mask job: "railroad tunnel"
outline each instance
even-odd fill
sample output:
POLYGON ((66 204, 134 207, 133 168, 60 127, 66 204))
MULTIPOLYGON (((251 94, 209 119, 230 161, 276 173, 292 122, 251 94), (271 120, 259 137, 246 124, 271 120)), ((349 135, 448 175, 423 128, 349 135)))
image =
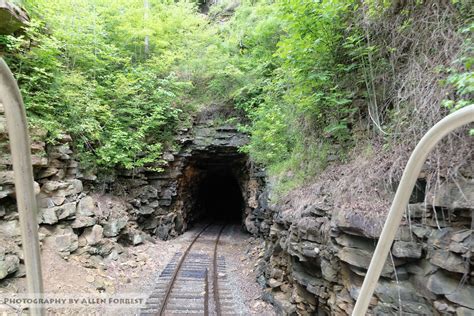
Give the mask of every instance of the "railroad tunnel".
POLYGON ((182 211, 185 227, 192 225, 199 221, 214 221, 230 223, 243 223, 246 214, 248 202, 249 165, 247 155, 227 148, 215 148, 214 150, 200 151, 194 152, 187 160, 180 183, 179 195, 182 202, 182 211))
POLYGON ((238 222, 242 220, 242 215, 245 205, 241 188, 236 177, 231 171, 224 167, 217 169, 205 171, 202 179, 198 185, 198 189, 196 194, 195 201, 194 211, 201 215, 204 220, 212 220, 238 222))

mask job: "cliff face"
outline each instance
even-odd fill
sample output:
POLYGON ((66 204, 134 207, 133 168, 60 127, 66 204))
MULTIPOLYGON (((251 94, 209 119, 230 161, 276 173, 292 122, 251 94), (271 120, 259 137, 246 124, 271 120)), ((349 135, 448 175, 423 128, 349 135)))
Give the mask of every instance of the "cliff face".
MULTIPOLYGON (((360 211, 355 203, 351 208, 338 208, 332 201, 329 188, 317 183, 302 190, 291 194, 278 205, 273 206, 273 221, 268 238, 265 257, 260 266, 260 282, 267 286, 268 299, 276 303, 285 314, 349 315, 352 311, 382 228, 387 211, 360 211)), ((414 193, 402 224, 399 229, 371 303, 371 314, 380 315, 408 314, 413 315, 471 315, 474 311, 472 299, 474 292, 472 251, 474 246, 472 224, 474 209, 474 170, 469 163, 458 170, 458 176, 453 179, 441 179, 440 185, 425 192, 424 179, 419 179, 420 190, 414 193)))

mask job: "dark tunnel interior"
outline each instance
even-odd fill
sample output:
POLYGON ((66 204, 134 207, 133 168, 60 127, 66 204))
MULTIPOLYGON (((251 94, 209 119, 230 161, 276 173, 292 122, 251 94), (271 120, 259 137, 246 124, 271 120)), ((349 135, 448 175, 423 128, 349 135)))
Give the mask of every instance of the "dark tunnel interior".
POLYGON ((197 193, 195 207, 200 215, 200 219, 205 220, 232 222, 241 222, 243 210, 245 205, 240 187, 236 178, 231 172, 224 170, 213 170, 206 173, 200 182, 197 193))

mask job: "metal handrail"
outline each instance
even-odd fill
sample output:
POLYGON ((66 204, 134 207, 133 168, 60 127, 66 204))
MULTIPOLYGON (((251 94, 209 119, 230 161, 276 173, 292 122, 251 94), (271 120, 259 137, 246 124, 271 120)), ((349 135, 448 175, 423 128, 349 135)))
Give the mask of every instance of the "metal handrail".
MULTIPOLYGON (((30 149, 30 140, 28 132, 26 116, 22 97, 16 81, 6 63, 0 57, 0 103, 3 103, 4 108, 10 145, 16 192, 16 199, 18 207, 26 273, 28 294, 30 298, 41 298, 43 294, 43 285, 39 244, 37 216, 37 205, 34 190, 34 183, 33 172, 30 149)), ((30 314, 34 316, 40 316, 44 315, 44 310, 41 305, 36 305, 32 304, 30 307, 30 314)))
POLYGON ((390 210, 368 270, 352 314, 354 316, 361 316, 366 314, 371 299, 392 244, 398 228, 409 201, 410 196, 412 192, 421 169, 426 160, 428 155, 439 141, 452 131, 460 127, 469 123, 474 122, 474 103, 448 115, 431 128, 420 141, 413 152, 408 162, 403 174, 390 210))

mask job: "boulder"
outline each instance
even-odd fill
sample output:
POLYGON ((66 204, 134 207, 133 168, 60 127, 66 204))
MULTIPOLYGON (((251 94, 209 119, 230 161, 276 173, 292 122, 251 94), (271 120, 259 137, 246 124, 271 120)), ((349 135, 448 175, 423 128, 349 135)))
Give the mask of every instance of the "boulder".
POLYGON ((76 203, 74 202, 70 202, 72 203, 68 203, 55 207, 57 216, 59 220, 72 218, 75 216, 76 212, 76 203))
POLYGON ((48 193, 52 193, 61 189, 64 189, 68 187, 70 185, 66 182, 58 181, 47 181, 49 182, 44 183, 41 189, 42 189, 43 192, 48 193))
POLYGON ((12 254, 8 254, 1 257, 0 258, 0 280, 5 278, 9 275, 19 270, 20 264, 20 260, 18 256, 12 254))
POLYGON ((421 258, 422 252, 422 245, 415 242, 395 241, 392 247, 392 253, 395 257, 402 258, 414 258, 416 259, 421 258))
POLYGON ((140 244, 144 242, 144 238, 142 233, 139 231, 135 229, 131 229, 130 231, 129 229, 126 235, 127 240, 134 246, 140 244))
POLYGON ((268 285, 272 288, 276 288, 280 286, 281 284, 282 286, 282 282, 272 278, 271 277, 268 281, 268 285))
POLYGON ((12 171, 0 171, 0 185, 10 184, 14 184, 14 172, 12 171))
POLYGON ((158 191, 155 187, 148 185, 147 186, 143 186, 133 190, 131 193, 132 196, 139 199, 141 201, 145 201, 147 202, 157 198, 158 196, 158 191))
POLYGON ((109 237, 114 237, 118 236, 120 232, 126 225, 128 221, 128 217, 125 216, 123 217, 112 219, 110 219, 105 223, 104 228, 104 236, 109 237))
POLYGON ((64 192, 64 195, 67 196, 81 193, 83 190, 83 185, 81 181, 77 179, 73 179, 68 181, 69 186, 68 187, 64 192))
POLYGON ((149 206, 143 206, 139 208, 135 211, 139 214, 142 215, 147 215, 152 214, 155 210, 155 209, 149 206))
POLYGON ((94 201, 92 197, 88 196, 86 196, 80 200, 77 206, 77 214, 80 216, 91 216, 95 215, 96 211, 96 206, 94 201))
POLYGON ((118 255, 119 254, 123 252, 123 248, 118 244, 108 239, 105 239, 93 249, 94 253, 95 254, 99 255, 105 258, 113 252, 115 251, 118 255))
POLYGON ((346 234, 341 234, 341 235, 335 238, 336 242, 340 245, 346 247, 355 248, 374 252, 376 246, 377 240, 357 236, 353 236, 346 234))
POLYGON ((469 273, 469 262, 465 261, 462 257, 451 252, 447 250, 436 250, 431 253, 430 263, 431 263, 448 271, 459 273, 469 273))
POLYGON ((66 198, 61 196, 53 196, 51 199, 52 201, 55 206, 59 206, 63 204, 65 202, 66 198))
POLYGON ((99 244, 103 239, 103 232, 104 230, 102 226, 98 225, 94 225, 93 227, 89 227, 85 229, 83 234, 81 235, 85 237, 87 244, 93 246, 99 244))
POLYGON ((421 296, 417 295, 416 289, 408 282, 403 282, 389 281, 381 280, 378 284, 374 292, 374 293, 382 302, 395 305, 398 305, 400 297, 401 299, 405 306, 405 302, 424 302, 424 300, 421 296))
POLYGON ((328 281, 331 282, 337 283, 338 279, 338 271, 335 266, 328 261, 326 260, 321 260, 321 269, 323 278, 328 281))
POLYGON ((134 246, 137 245, 142 244, 144 242, 143 235, 141 234, 134 234, 132 235, 131 236, 131 241, 134 246))
POLYGON ((39 223, 47 224, 52 225, 58 222, 59 220, 71 218, 75 215, 76 209, 76 203, 72 202, 68 203, 62 205, 48 208, 44 208, 40 209, 38 219, 39 223))
POLYGON ((430 228, 429 228, 424 225, 420 225, 412 224, 411 228, 414 235, 419 238, 422 239, 424 239, 430 235, 430 228))
POLYGON ((454 292, 445 295, 448 300, 461 306, 466 307, 472 310, 474 310, 474 286, 467 284, 465 284, 461 286, 458 286, 454 292))
POLYGON ((249 214, 245 219, 245 227, 248 232, 252 234, 258 234, 259 230, 257 226, 256 225, 255 218, 251 215, 253 214, 249 214))
POLYGON ((65 143, 60 145, 52 147, 49 153, 49 156, 54 159, 67 160, 71 159, 70 158, 70 154, 72 154, 73 153, 69 146, 69 144, 65 143))
POLYGON ((298 245, 302 254, 307 257, 314 258, 318 257, 320 251, 320 247, 322 247, 317 243, 315 243, 307 241, 302 241, 304 242, 300 242, 299 245, 298 245))
POLYGON ((303 234, 305 239, 306 239, 320 243, 325 243, 327 229, 325 229, 327 224, 328 220, 327 218, 317 217, 318 218, 312 217, 303 217, 298 220, 297 225, 299 231, 303 234))
POLYGON ((339 210, 333 214, 332 226, 338 228, 344 232, 353 235, 362 236, 370 238, 377 238, 380 236, 385 218, 382 216, 368 216, 363 212, 355 210, 339 210))
MULTIPOLYGON (((368 251, 354 248, 345 247, 340 249, 338 253, 340 260, 356 267, 365 269, 366 270, 368 269, 373 253, 368 251)), ((390 260, 386 260, 382 272, 382 276, 386 276, 389 277, 394 271, 393 267, 390 260)))
POLYGON ((81 181, 77 179, 71 179, 73 180, 61 181, 48 181, 44 183, 41 189, 46 195, 58 197, 66 197, 71 195, 78 194, 83 191, 83 186, 81 181))
POLYGON ((453 307, 443 300, 436 300, 438 301, 434 301, 433 305, 436 309, 438 311, 442 313, 443 314, 453 314, 454 311, 455 313, 455 309, 453 307))
POLYGON ((53 199, 42 192, 40 192, 40 193, 37 197, 37 204, 39 208, 51 208, 55 206, 54 200, 53 199))
POLYGON ((457 289, 458 283, 457 281, 449 277, 442 271, 438 271, 430 276, 426 282, 426 286, 428 290, 437 295, 443 295, 452 293, 457 289))
POLYGON ((165 240, 169 239, 171 231, 172 230, 171 223, 165 223, 167 224, 161 223, 160 226, 158 226, 156 230, 156 234, 160 239, 165 240))
POLYGON ((443 207, 451 209, 461 208, 462 209, 470 209, 474 208, 472 201, 474 201, 474 179, 465 179, 461 177, 457 177, 456 183, 447 181, 438 186, 433 187, 433 189, 428 192, 426 196, 426 200, 429 205, 440 207, 443 207))
POLYGON ((0 235, 2 235, 8 238, 13 238, 21 236, 20 229, 19 220, 3 221, 4 220, 0 221, 0 235))
POLYGON ((49 167, 45 169, 44 169, 39 172, 35 178, 38 179, 42 179, 50 177, 58 173, 59 170, 57 168, 53 167, 49 167))
POLYGON ((472 249, 473 243, 471 239, 472 230, 468 229, 464 229, 452 234, 451 238, 451 242, 449 245, 448 249, 453 252, 461 254, 465 254, 472 249))
POLYGON ((55 208, 49 208, 45 209, 40 209, 40 215, 38 221, 41 224, 45 224, 52 225, 58 222, 58 219, 55 208))
POLYGON ((61 229, 60 230, 54 237, 55 246, 58 252, 65 253, 70 253, 74 251, 78 248, 78 236, 73 232, 72 228, 68 227, 67 228, 61 229))
POLYGON ((472 235, 472 230, 470 229, 463 229, 465 230, 458 231, 452 234, 451 239, 454 242, 462 243, 460 242, 462 242, 472 235))
POLYGON ((94 226, 96 223, 97 222, 96 218, 85 216, 77 216, 73 222, 71 223, 71 227, 74 228, 80 228, 94 226))
POLYGON ((0 34, 4 35, 7 34, 11 34, 15 32, 25 25, 29 20, 28 16, 25 11, 24 11, 15 5, 8 1, 0 0, 0 34))
POLYGON ((2 199, 6 197, 14 195, 14 186, 12 185, 0 185, 0 199, 2 199))
MULTIPOLYGON (((33 155, 31 156, 32 164, 35 167, 47 167, 48 165, 48 159, 45 157, 37 155, 33 155)), ((11 164, 11 163, 12 162, 8 163, 11 164)))

